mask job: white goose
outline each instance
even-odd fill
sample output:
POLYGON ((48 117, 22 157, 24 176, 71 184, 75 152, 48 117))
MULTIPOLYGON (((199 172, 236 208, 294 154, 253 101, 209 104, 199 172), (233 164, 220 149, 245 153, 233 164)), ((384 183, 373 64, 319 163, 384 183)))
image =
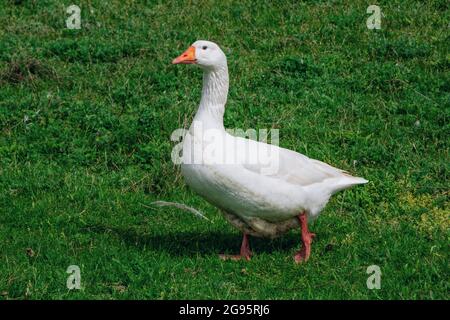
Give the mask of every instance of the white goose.
POLYGON ((225 55, 218 45, 212 42, 200 40, 195 42, 181 55, 173 60, 172 64, 195 64, 203 69, 203 86, 200 104, 189 131, 184 137, 181 170, 188 185, 212 204, 220 208, 227 220, 244 234, 239 255, 227 256, 221 254, 221 258, 242 259, 249 260, 252 254, 250 250, 247 235, 272 238, 280 235, 295 227, 300 226, 302 246, 293 259, 298 263, 309 259, 312 240, 315 235, 308 230, 308 220, 315 219, 333 194, 354 185, 367 183, 365 179, 351 176, 346 172, 293 151, 264 143, 231 135, 224 129, 223 118, 229 85, 227 60, 225 55))

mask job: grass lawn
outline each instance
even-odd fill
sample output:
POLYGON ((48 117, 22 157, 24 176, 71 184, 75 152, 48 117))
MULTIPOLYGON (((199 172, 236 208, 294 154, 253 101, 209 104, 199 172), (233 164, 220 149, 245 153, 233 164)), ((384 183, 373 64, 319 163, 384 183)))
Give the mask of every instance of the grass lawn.
POLYGON ((2 0, 0 7, 0 299, 449 299, 449 124, 450 106, 449 1, 287 1, 266 5, 245 1, 105 1, 2 0), (231 83, 224 125, 229 128, 280 129, 280 145, 328 163, 370 180, 369 184, 337 194, 310 228, 317 235, 308 264, 294 265, 292 256, 299 247, 299 230, 275 240, 250 239, 255 255, 251 262, 220 261, 217 254, 238 252, 241 236, 216 209, 186 187, 178 167, 172 164, 170 135, 175 129, 189 126, 199 101, 201 88, 201 69, 170 64, 171 60, 199 38, 217 42, 228 56, 231 83), (157 200, 181 202, 205 212, 211 223, 174 208, 154 208, 148 204, 157 200), (81 30, 66 29, 66 7, 72 4, 81 6, 81 30), (368 30, 366 8, 377 3, 382 10, 381 30, 368 30), (380 290, 368 290, 366 268, 378 264, 382 273, 380 290), (68 265, 80 266, 82 290, 67 290, 68 265))

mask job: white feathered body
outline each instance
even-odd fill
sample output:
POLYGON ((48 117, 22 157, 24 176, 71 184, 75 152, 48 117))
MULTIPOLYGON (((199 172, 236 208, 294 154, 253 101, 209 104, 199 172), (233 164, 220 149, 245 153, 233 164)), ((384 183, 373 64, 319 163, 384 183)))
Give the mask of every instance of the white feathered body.
POLYGON ((197 135, 191 131, 184 137, 183 150, 183 162, 181 170, 187 184, 195 191, 223 211, 230 222, 243 231, 258 236, 275 237, 298 225, 296 217, 303 211, 307 212, 310 220, 316 218, 333 193, 356 184, 365 183, 365 179, 353 177, 343 171, 290 150, 248 139, 233 136, 224 130, 217 130, 212 141, 206 141, 203 135, 197 135))

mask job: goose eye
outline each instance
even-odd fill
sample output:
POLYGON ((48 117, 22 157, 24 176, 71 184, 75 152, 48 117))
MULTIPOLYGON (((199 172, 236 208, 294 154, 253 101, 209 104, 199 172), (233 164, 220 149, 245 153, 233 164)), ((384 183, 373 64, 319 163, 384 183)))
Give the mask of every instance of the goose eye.
POLYGON ((203 46, 202 49, 205 50, 207 49, 207 46, 203 46))

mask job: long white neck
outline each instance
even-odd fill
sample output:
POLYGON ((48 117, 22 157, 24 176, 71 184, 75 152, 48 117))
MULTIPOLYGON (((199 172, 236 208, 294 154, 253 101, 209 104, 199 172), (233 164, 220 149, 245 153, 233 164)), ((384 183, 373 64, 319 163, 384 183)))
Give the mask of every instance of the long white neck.
POLYGON ((223 119, 229 86, 228 69, 226 63, 225 65, 211 70, 205 70, 203 74, 203 83, 202 94, 199 108, 194 118, 194 121, 201 121, 206 128, 223 129, 224 131, 223 119))

